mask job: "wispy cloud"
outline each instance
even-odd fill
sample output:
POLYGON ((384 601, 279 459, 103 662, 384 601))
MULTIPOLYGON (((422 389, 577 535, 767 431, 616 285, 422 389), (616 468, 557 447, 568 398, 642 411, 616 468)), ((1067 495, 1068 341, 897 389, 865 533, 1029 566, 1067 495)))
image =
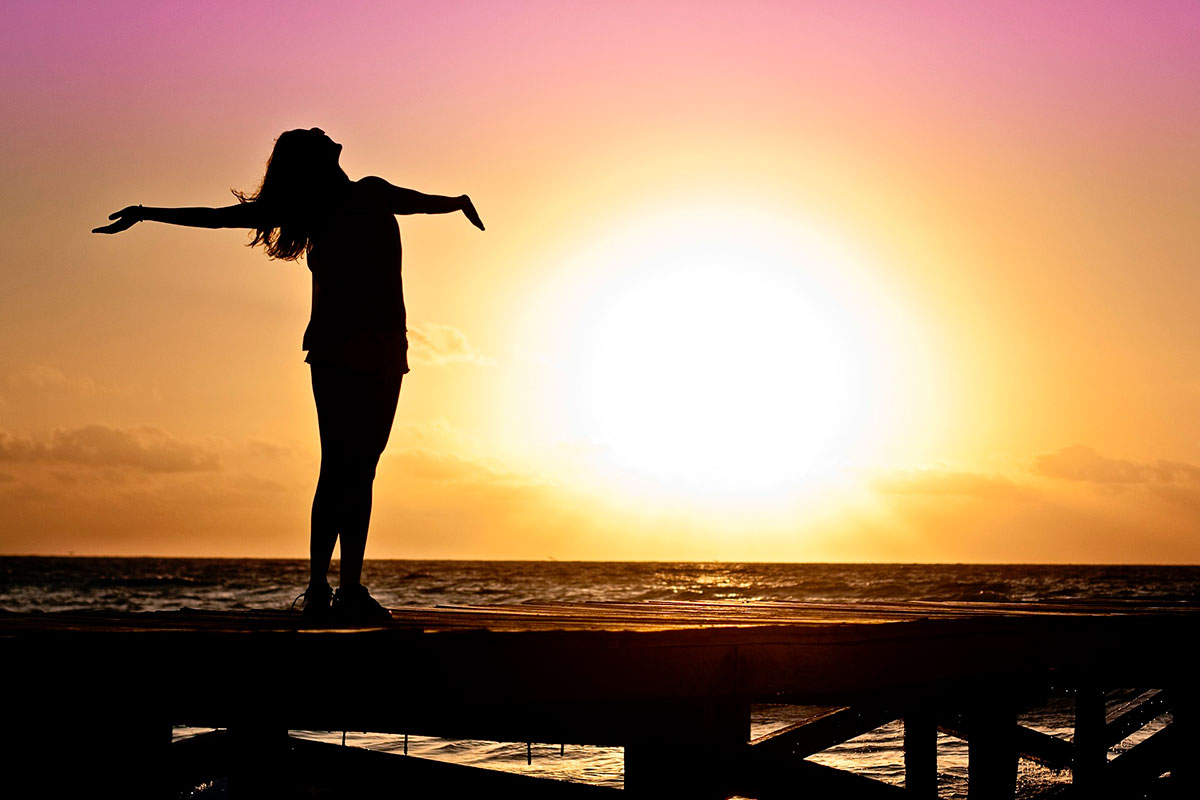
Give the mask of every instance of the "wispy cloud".
POLYGON ((264 439, 257 438, 250 440, 247 444, 248 451, 254 455, 273 460, 287 458, 292 456, 296 453, 292 447, 264 439))
POLYGON ((399 451, 386 457, 387 464, 394 466, 398 473, 415 480, 464 486, 483 485, 518 487, 522 486, 541 485, 542 481, 528 474, 516 472, 493 460, 475 456, 415 448, 399 451))
POLYGON ((1137 462, 1103 456, 1090 447, 1083 445, 1073 445, 1049 454, 1039 455, 1033 460, 1031 471, 1044 477, 1114 486, 1142 484, 1200 484, 1200 467, 1183 462, 1160 460, 1149 462, 1137 462))
POLYGON ((10 373, 3 379, 3 385, 11 390, 42 393, 47 392, 75 394, 85 396, 126 396, 136 393, 136 388, 106 383, 84 376, 70 376, 57 366, 39 365, 10 373))
POLYGON ((487 366, 495 364, 495 360, 483 354, 474 347, 463 332, 452 326, 438 323, 427 322, 413 325, 407 330, 410 344, 410 355, 414 360, 427 365, 439 366, 451 364, 473 364, 487 366))
POLYGON ((122 428, 98 424, 92 424, 76 428, 55 430, 47 440, 0 432, 0 461, 17 462, 48 462, 103 467, 126 467, 157 473, 213 470, 219 467, 219 458, 211 448, 183 441, 160 429, 149 426, 122 428))
POLYGON ((891 472, 873 477, 872 484, 876 491, 887 494, 957 496, 980 498, 1012 498, 1030 495, 1033 491, 1005 477, 944 469, 932 468, 891 472))

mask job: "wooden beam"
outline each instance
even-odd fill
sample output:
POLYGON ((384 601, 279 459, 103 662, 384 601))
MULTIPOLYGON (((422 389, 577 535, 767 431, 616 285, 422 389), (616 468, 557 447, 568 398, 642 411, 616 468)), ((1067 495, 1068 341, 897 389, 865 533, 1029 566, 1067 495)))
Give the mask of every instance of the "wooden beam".
POLYGON ((763 753, 784 754, 803 758, 868 732, 897 719, 899 715, 897 710, 864 706, 837 708, 757 738, 749 743, 752 749, 763 753))
MULTIPOLYGON (((1148 783, 1172 768, 1172 758, 1174 749, 1172 740, 1176 731, 1172 730, 1172 726, 1167 726, 1110 762, 1104 774, 1105 785, 1114 789, 1144 789, 1148 783)), ((1186 794, 1174 795, 1180 797, 1195 796, 1186 794)), ((1195 759, 1195 753, 1190 753, 1189 758, 1195 759)))
POLYGON ((1014 735, 1018 755, 1054 770, 1071 769, 1073 761, 1073 743, 1025 726, 1017 725, 1014 735))
POLYGON ((1109 717, 1105 730, 1104 741, 1106 748, 1111 747, 1143 727, 1155 718, 1171 710, 1170 694, 1164 691, 1152 690, 1141 695, 1134 702, 1126 704, 1116 714, 1109 717))

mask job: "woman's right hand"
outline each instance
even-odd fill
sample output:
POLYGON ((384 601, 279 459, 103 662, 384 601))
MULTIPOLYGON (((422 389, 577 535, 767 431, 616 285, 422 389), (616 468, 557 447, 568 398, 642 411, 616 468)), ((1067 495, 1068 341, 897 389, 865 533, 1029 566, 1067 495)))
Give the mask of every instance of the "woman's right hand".
POLYGON ((93 233, 113 234, 126 230, 136 223, 142 220, 140 204, 124 208, 109 215, 109 220, 116 220, 111 224, 93 229, 93 233))

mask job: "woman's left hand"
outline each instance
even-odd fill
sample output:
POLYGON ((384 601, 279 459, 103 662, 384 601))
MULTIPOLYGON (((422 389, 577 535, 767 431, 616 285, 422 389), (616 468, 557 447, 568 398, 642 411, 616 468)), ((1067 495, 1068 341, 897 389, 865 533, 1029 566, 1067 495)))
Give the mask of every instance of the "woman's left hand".
POLYGON ((471 223, 481 230, 486 230, 471 200, 468 196, 464 195, 461 197, 463 205, 462 210, 464 214, 471 223))

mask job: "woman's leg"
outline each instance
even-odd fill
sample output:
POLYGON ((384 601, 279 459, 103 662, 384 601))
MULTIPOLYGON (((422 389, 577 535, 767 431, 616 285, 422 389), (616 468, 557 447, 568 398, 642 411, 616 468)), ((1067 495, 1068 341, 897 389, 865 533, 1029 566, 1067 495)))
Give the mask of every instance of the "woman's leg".
POLYGON ((310 555, 310 577, 309 586, 316 588, 328 583, 328 572, 338 535, 338 508, 340 504, 337 497, 338 489, 332 476, 328 475, 323 465, 314 495, 311 514, 310 555))
POLYGON ((373 500, 373 484, 379 459, 386 446, 393 423, 401 385, 401 376, 394 377, 372 376, 362 396, 362 405, 358 411, 360 424, 352 458, 354 465, 350 470, 351 478, 347 487, 346 515, 341 530, 341 556, 339 586, 351 588, 360 584, 373 500))
POLYGON ((310 555, 310 587, 315 588, 328 584, 328 573, 340 525, 341 490, 333 458, 334 442, 341 437, 338 421, 345 416, 347 403, 336 370, 326 364, 310 364, 312 384, 317 414, 322 457, 319 475, 311 510, 310 555))
POLYGON ((312 369, 314 398, 316 402, 322 449, 321 469, 313 504, 310 549, 312 585, 324 585, 336 540, 341 537, 341 563, 340 582, 343 587, 359 585, 372 505, 372 485, 378 460, 386 444, 394 417, 401 381, 328 364, 313 364, 312 369))

